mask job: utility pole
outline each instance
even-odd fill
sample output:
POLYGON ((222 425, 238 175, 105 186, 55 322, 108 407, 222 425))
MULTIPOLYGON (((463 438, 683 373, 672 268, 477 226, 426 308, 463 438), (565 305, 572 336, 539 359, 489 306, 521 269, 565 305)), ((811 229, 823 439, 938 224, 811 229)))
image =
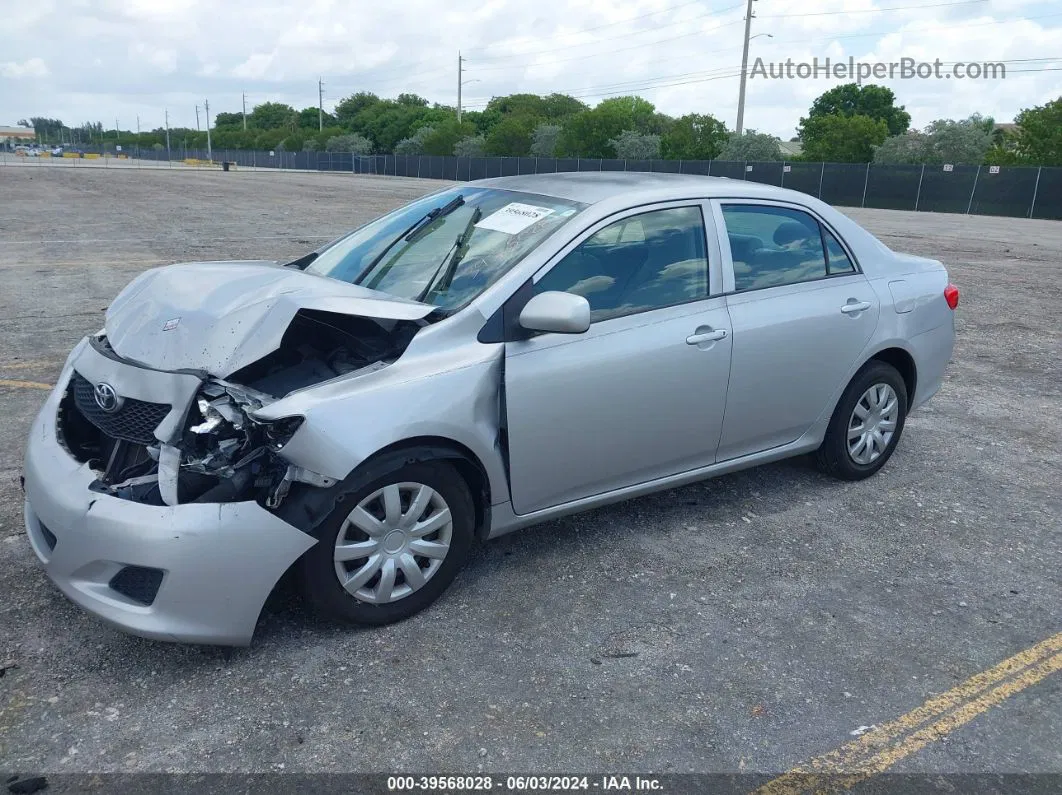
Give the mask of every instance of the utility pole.
POLYGON ((205 100, 204 104, 206 119, 207 145, 208 147, 208 161, 212 161, 212 152, 210 128, 209 105, 209 101, 205 100))
POLYGON ((196 116, 197 132, 201 132, 199 117, 199 108, 197 104, 195 107, 196 116))
POLYGON ((166 140, 167 158, 168 162, 171 159, 170 154, 170 132, 168 124, 168 108, 165 111, 165 120, 166 140))
POLYGON ((246 131, 247 129, 246 98, 246 94, 244 92, 242 95, 243 123, 243 130, 246 131))
POLYGON ((462 109, 462 87, 463 81, 462 77, 463 59, 459 50, 458 59, 458 75, 457 98, 457 106, 456 117, 459 125, 461 121, 462 109))
POLYGON ((139 168, 140 148, 140 127, 139 116, 137 113, 136 117, 137 131, 137 139, 135 145, 135 156, 138 162, 138 166, 139 168))
POLYGON ((743 129, 744 111, 746 88, 748 55, 749 49, 751 21, 753 17, 753 0, 747 0, 747 7, 745 23, 743 49, 736 128, 736 133, 741 136, 743 129))
POLYGON ((116 155, 118 150, 118 146, 120 141, 119 122, 117 117, 115 121, 116 139, 116 155))
POLYGON ((323 82, 319 77, 319 131, 323 131, 323 82))

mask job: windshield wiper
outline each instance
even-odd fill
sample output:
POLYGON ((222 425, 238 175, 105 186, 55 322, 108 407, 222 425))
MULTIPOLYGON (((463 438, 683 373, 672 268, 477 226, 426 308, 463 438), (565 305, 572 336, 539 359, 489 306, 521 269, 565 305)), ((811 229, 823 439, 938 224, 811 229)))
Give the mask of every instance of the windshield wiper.
MULTIPOLYGON (((393 247, 403 240, 409 243, 413 242, 417 239, 418 233, 422 232, 430 223, 451 213, 463 205, 465 201, 463 196, 459 195, 445 205, 434 208, 396 236, 370 263, 366 268, 352 283, 359 286, 376 267, 393 247)), ((379 282, 382 275, 375 281, 379 282)))
POLYGON ((465 227, 457 237, 439 266, 431 276, 424 289, 414 300, 422 303, 431 292, 438 277, 438 293, 446 290, 452 280, 457 267, 467 251, 474 226, 480 219, 482 215, 481 209, 477 206, 471 215, 465 227))
POLYGON ((301 270, 305 270, 320 254, 316 252, 311 252, 285 264, 284 267, 291 267, 301 270))

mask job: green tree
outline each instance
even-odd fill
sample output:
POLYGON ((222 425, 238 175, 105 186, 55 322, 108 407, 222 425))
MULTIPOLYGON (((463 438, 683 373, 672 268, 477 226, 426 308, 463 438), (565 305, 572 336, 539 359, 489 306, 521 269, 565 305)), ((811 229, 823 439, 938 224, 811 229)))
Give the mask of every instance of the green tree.
POLYGON ((858 115, 885 122, 888 135, 900 135, 908 130, 910 123, 910 116, 902 106, 896 106, 894 93, 887 87, 870 84, 862 85, 851 83, 838 86, 825 92, 814 101, 806 117, 801 118, 798 130, 802 142, 806 140, 806 127, 817 119, 826 116, 853 116, 858 115))
POLYGON ((394 153, 402 155, 415 155, 428 154, 426 147, 426 142, 428 138, 434 134, 434 129, 430 127, 421 127, 410 136, 397 142, 394 147, 394 153))
POLYGON ((379 104, 381 100, 377 95, 371 92, 358 92, 342 100, 336 105, 335 112, 336 119, 339 124, 349 129, 358 115, 367 109, 379 104))
POLYGON ((902 135, 888 138, 874 150, 874 162, 883 163, 931 164, 936 165, 947 163, 972 165, 982 163, 993 145, 995 126, 993 119, 975 114, 964 120, 935 120, 922 131, 912 131, 902 135))
POLYGON ((464 111, 462 117, 463 121, 467 121, 473 124, 478 134, 485 135, 489 134, 493 128, 502 120, 503 116, 498 110, 491 109, 480 111, 464 111))
POLYGON ((581 112, 588 110, 588 106, 573 97, 563 94, 556 93, 546 96, 524 93, 492 98, 487 106, 487 111, 493 111, 503 116, 522 116, 545 120, 560 120, 581 112))
POLYGON ((661 149, 663 157, 673 159, 707 160, 716 159, 728 140, 729 135, 724 123, 710 115, 694 114, 687 114, 675 120, 662 138, 661 149))
POLYGON ((874 150, 873 162, 881 164, 905 164, 914 165, 926 163, 928 148, 928 143, 924 134, 918 131, 910 131, 901 135, 888 137, 885 141, 874 150))
POLYGON ((803 132, 803 159, 811 161, 840 162, 870 162, 874 155, 874 149, 882 144, 888 136, 888 128, 884 120, 861 115, 850 115, 832 114, 814 117, 805 124, 803 132))
POLYGON ((994 122, 991 118, 987 118, 975 114, 964 120, 938 120, 931 123, 925 130, 928 141, 927 163, 937 164, 946 163, 974 165, 982 163, 993 142, 994 122))
POLYGON ((1022 110, 1015 119, 1018 129, 1016 136, 1016 150, 1023 159, 1033 164, 1044 166, 1062 166, 1062 97, 1042 105, 1022 110))
POLYGON ((561 125, 548 123, 540 123, 532 132, 531 154, 537 157, 555 157, 562 130, 561 125))
POLYGON ((752 130, 746 130, 743 134, 731 133, 727 142, 718 156, 718 160, 729 161, 777 161, 783 159, 779 145, 779 139, 768 134, 762 134, 752 130))
POLYGON ((605 113, 612 113, 621 116, 625 114, 631 124, 624 129, 630 129, 643 133, 655 133, 661 131, 663 117, 657 113, 654 105, 641 97, 633 96, 621 96, 602 100, 593 110, 605 113))
POLYGON ((486 137, 486 151, 489 155, 498 156, 521 156, 526 155, 530 152, 533 121, 528 117, 509 116, 501 120, 486 137))
POLYGON ((261 130, 271 130, 282 129, 293 130, 297 125, 297 114, 291 106, 282 103, 272 102, 268 102, 255 106, 248 118, 249 125, 261 130))
POLYGON ((617 158, 632 160, 645 160, 659 158, 661 147, 661 136, 654 134, 645 134, 630 130, 622 132, 610 142, 615 152, 617 158))
POLYGON ((629 96, 603 100, 594 109, 572 115, 564 124, 559 143, 559 151, 568 156, 611 158, 616 156, 612 141, 627 129, 642 133, 655 132, 657 120, 654 106, 644 99, 629 96))
POLYGON ((455 145, 453 154, 459 157, 481 157, 486 154, 485 145, 485 137, 481 134, 468 136, 458 141, 455 145))
POLYGON ((352 153, 356 155, 369 155, 372 151, 372 143, 368 138, 356 133, 350 133, 345 135, 335 136, 330 138, 326 141, 325 150, 329 152, 337 152, 352 153))
POLYGON ((588 106, 579 100, 566 94, 554 93, 543 98, 543 108, 545 117, 550 120, 562 120, 578 113, 588 110, 588 106))
POLYGON ((242 129, 243 119, 242 113, 238 113, 218 112, 214 118, 214 128, 221 128, 229 126, 235 127, 238 126, 242 129))
POLYGON ((474 125, 468 122, 458 124, 454 116, 432 126, 432 132, 423 138, 423 153, 431 155, 452 155, 458 141, 475 133, 474 125))
MULTIPOLYGON (((298 112, 298 118, 297 123, 299 128, 317 130, 320 124, 319 113, 319 108, 315 107, 308 107, 298 112)), ((323 121, 325 126, 333 126, 336 122, 335 116, 326 112, 323 115, 323 121)))

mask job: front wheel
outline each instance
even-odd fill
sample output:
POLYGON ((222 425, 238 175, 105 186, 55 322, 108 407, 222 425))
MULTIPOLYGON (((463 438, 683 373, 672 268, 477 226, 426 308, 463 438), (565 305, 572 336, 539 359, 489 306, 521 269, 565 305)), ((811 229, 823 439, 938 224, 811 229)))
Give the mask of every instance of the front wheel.
POLYGON ((823 472, 845 480, 861 480, 877 472, 892 455, 901 435, 905 421, 908 399, 905 383, 897 370, 885 362, 874 360, 865 366, 854 376, 842 396, 831 420, 822 444, 816 454, 817 464, 823 472))
POLYGON ((405 466, 366 484, 350 489, 315 534, 320 541, 301 558, 299 568, 303 591, 318 612, 328 617, 353 623, 379 625, 406 619, 429 605, 450 585, 468 556, 474 538, 475 510, 469 488, 453 466, 441 460, 405 466))

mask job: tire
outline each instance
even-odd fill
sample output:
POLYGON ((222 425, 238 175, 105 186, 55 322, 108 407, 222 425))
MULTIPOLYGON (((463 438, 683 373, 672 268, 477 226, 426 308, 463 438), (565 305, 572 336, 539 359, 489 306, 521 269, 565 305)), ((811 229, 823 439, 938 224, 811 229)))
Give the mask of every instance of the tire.
POLYGON ((840 399, 828 426, 823 442, 815 455, 818 468, 826 474, 845 480, 855 481, 870 477, 883 467, 894 451, 902 433, 906 417, 908 398, 904 380, 893 366, 879 360, 871 360, 854 376, 840 399), (883 398, 880 406, 873 406, 875 398, 889 395, 888 389, 895 398, 895 407, 892 431, 882 450, 880 445, 887 433, 879 429, 877 438, 872 433, 866 441, 871 447, 860 446, 864 433, 854 438, 852 442, 857 448, 856 452, 850 451, 849 430, 855 432, 866 425, 854 413, 858 405, 861 411, 868 411, 872 421, 878 416, 887 421, 888 400, 883 398), (872 387, 877 391, 867 396, 872 387))
POLYGON ((455 468, 445 461, 429 461, 402 466, 361 486, 353 486, 314 533, 319 542, 299 560, 298 571, 302 592, 320 616, 343 622, 366 625, 382 625, 404 620, 429 606, 446 590, 466 561, 475 538, 475 508, 469 488, 455 468), (415 526, 409 518, 418 491, 415 487, 425 487, 434 493, 427 510, 419 513, 426 518, 415 526), (388 522, 386 501, 396 488, 399 494, 400 522, 388 522), (438 565, 433 567, 439 547, 431 547, 432 556, 416 554, 429 549, 425 544, 443 544, 444 538, 448 548, 438 565), (384 579, 390 569, 393 601, 370 602, 386 591, 384 579), (421 585, 405 574, 413 574, 407 554, 425 579, 421 585), (418 538, 419 529, 441 521, 443 526, 418 538), (337 560, 337 544, 342 539, 345 548, 339 555, 359 555, 348 560, 337 560), (362 583, 375 555, 381 560, 366 582, 362 583), (446 524, 436 498, 448 509, 450 522, 446 524), (347 522, 357 509, 357 524, 347 522), (413 529, 392 529, 403 523, 413 529), (341 583, 340 576, 347 578, 348 588, 341 583), (361 528, 373 529, 375 537, 361 528))

